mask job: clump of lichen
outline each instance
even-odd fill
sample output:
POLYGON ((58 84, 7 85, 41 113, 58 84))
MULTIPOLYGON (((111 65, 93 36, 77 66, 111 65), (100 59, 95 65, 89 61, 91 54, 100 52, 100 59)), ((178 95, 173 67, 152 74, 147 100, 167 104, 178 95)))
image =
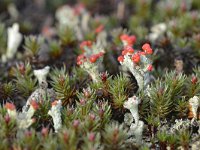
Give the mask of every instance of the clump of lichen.
POLYGON ((93 0, 82 0, 78 3, 69 1, 65 6, 63 0, 41 1, 30 3, 23 0, 19 2, 11 1, 3 1, 0 7, 0 122, 0 138, 1 142, 0 149, 70 149, 75 150, 102 149, 163 149, 195 149, 199 148, 200 128, 200 70, 199 66, 200 30, 200 2, 196 0, 187 1, 177 0, 173 1, 133 0, 106 2, 108 8, 103 1, 93 0))

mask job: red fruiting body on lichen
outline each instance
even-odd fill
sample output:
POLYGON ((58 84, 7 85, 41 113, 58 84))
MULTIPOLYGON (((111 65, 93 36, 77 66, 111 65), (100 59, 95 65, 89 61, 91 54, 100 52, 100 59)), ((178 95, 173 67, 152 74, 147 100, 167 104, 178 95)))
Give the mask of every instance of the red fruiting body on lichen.
POLYGON ((30 105, 31 103, 31 105, 36 111, 39 107, 38 103, 35 101, 35 100, 31 100, 30 105))
POLYGON ((126 34, 122 34, 120 37, 121 41, 124 41, 128 44, 126 45, 132 46, 136 41, 136 37, 134 35, 130 36, 129 36, 126 34))
POLYGON ((140 55, 137 53, 132 56, 132 61, 135 63, 139 63, 140 61, 140 55))
POLYGON ((95 33, 99 33, 104 29, 104 25, 100 24, 102 25, 100 25, 95 29, 95 33))
POLYGON ((56 100, 50 104, 53 106, 57 105, 58 101, 56 100))
POLYGON ((145 52, 147 54, 152 54, 153 52, 153 51, 148 43, 145 43, 142 47, 142 48, 145 52))
POLYGON ((56 34, 54 29, 51 27, 47 25, 45 25, 44 27, 43 25, 42 31, 41 31, 43 36, 47 38, 50 38, 56 34))
POLYGON ((136 39, 136 38, 133 37, 135 36, 129 36, 129 37, 126 41, 129 46, 131 46, 135 43, 136 39))
POLYGON ((126 51, 131 54, 134 53, 134 49, 130 46, 127 46, 123 49, 126 51))
POLYGON ((145 51, 147 55, 148 53, 150 56, 153 52, 153 50, 151 49, 149 49, 145 51))
POLYGON ((136 41, 136 36, 132 35, 133 36, 129 36, 129 40, 133 45, 136 41))
POLYGON ((92 42, 90 41, 84 41, 80 44, 80 48, 83 52, 84 50, 85 45, 87 47, 91 47, 92 46, 92 42))
POLYGON ((82 61, 77 61, 77 65, 82 65, 82 61))
POLYGON ((143 44, 142 49, 145 50, 150 48, 150 45, 148 43, 144 43, 146 44, 143 44))
POLYGON ((89 57, 89 61, 92 63, 95 63, 97 61, 98 57, 98 55, 92 55, 89 57))
POLYGON ((148 71, 152 71, 153 70, 153 66, 151 64, 149 65, 148 65, 147 69, 148 71))
POLYGON ((122 53, 123 56, 127 54, 129 52, 127 50, 123 50, 122 53))
POLYGON ((77 59, 77 64, 80 65, 84 62, 82 61, 85 61, 86 57, 84 54, 82 54, 78 56, 77 59))
POLYGON ((99 52, 97 55, 100 57, 102 57, 104 54, 104 52, 99 52))
POLYGON ((126 34, 122 34, 120 37, 121 42, 122 41, 125 41, 130 37, 126 34))
POLYGON ((86 58, 84 54, 82 54, 77 57, 77 62, 81 60, 86 58))
POLYGON ((14 104, 7 102, 6 101, 5 108, 11 110, 15 110, 16 108, 14 104))
POLYGON ((119 56, 118 59, 119 62, 123 62, 124 61, 124 57, 123 56, 119 56))
POLYGON ((140 51, 137 53, 140 55, 145 55, 147 53, 140 51))
POLYGON ((91 62, 91 63, 95 63, 96 62, 98 58, 102 57, 104 54, 104 52, 99 52, 98 54, 94 54, 89 57, 89 59, 87 59, 85 55, 83 54, 79 55, 77 58, 77 65, 82 65, 83 63, 84 62, 88 60, 91 62))

